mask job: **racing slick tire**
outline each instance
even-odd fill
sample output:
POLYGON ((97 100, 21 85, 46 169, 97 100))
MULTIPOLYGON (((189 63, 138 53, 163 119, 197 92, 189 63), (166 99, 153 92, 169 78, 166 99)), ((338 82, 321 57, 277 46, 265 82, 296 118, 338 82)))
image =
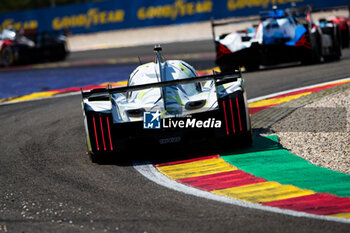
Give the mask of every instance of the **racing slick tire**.
POLYGON ((342 48, 349 48, 350 44, 350 29, 348 25, 346 23, 346 27, 344 31, 343 29, 341 32, 341 36, 342 48))
POLYGON ((322 53, 322 45, 321 36, 317 33, 313 34, 311 34, 311 50, 307 55, 303 54, 301 54, 301 63, 304 65, 316 64, 321 63, 323 58, 322 53))
POLYGON ((221 65, 219 65, 220 71, 225 73, 226 72, 232 72, 234 70, 239 70, 239 66, 237 65, 219 64, 221 65))
POLYGON ((331 32, 333 46, 332 47, 332 51, 329 55, 324 57, 325 61, 335 61, 340 60, 341 54, 342 56, 341 47, 342 47, 341 42, 341 38, 340 31, 338 26, 337 26, 333 28, 332 33, 331 32))
POLYGON ((245 65, 245 70, 249 72, 256 71, 258 71, 260 69, 260 65, 258 64, 251 64, 249 65, 245 65))
POLYGON ((252 145, 253 141, 253 136, 252 129, 249 131, 241 137, 241 143, 242 147, 250 147, 252 145))
POLYGON ((120 152, 109 153, 97 152, 87 151, 89 152, 87 152, 92 163, 101 164, 110 164, 117 161, 121 161, 121 158, 124 158, 122 157, 120 157, 120 152))
POLYGON ((334 60, 338 60, 340 59, 342 54, 341 50, 342 48, 341 35, 338 25, 335 29, 335 32, 333 36, 334 53, 333 58, 334 60))
POLYGON ((1 61, 3 66, 7 67, 13 65, 14 61, 14 56, 12 48, 8 46, 5 46, 1 51, 1 61))
POLYGON ((51 55, 49 59, 52 61, 61 61, 65 60, 68 55, 68 50, 66 48, 66 43, 59 43, 53 50, 53 52, 51 52, 51 55))
POLYGON ((105 155, 104 155, 97 153, 97 154, 93 152, 87 152, 89 153, 89 157, 92 163, 102 164, 107 162, 106 161, 108 157, 105 155))
POLYGON ((87 152, 92 163, 99 163, 100 161, 100 157, 98 156, 96 156, 96 154, 90 151, 88 152, 87 152))

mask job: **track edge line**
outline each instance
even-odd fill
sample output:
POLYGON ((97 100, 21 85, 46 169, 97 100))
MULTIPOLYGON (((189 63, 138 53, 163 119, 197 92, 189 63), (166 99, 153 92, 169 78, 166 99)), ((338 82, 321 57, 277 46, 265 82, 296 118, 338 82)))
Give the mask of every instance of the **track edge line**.
POLYGON ((142 163, 133 163, 134 169, 141 174, 146 178, 151 181, 157 184, 162 186, 182 193, 187 194, 198 197, 221 202, 247 208, 260 210, 269 212, 282 214, 291 216, 296 217, 303 217, 315 219, 320 220, 330 221, 350 224, 350 219, 327 216, 317 215, 301 212, 273 207, 265 206, 264 205, 247 202, 236 199, 234 199, 220 195, 205 191, 194 188, 180 183, 176 181, 169 178, 160 172, 149 162, 144 162, 142 163))

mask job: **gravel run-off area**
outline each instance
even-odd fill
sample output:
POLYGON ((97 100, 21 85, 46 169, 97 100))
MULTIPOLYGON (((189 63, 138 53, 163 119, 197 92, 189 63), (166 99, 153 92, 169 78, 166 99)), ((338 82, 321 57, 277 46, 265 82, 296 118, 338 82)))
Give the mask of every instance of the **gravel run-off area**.
POLYGON ((279 137, 281 145, 295 154, 307 160, 316 165, 341 172, 350 174, 350 89, 346 90, 332 95, 326 96, 316 101, 306 105, 298 109, 283 119, 274 124, 271 128, 279 137))

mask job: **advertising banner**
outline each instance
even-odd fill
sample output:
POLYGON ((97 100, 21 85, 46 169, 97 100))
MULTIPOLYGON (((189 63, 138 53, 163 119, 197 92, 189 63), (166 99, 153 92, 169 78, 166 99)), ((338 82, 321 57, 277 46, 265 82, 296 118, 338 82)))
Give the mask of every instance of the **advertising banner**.
POLYGON ((252 0, 147 0, 127 1, 108 0, 101 2, 94 2, 68 5, 58 7, 16 12, 0 14, 0 28, 12 27, 16 29, 36 29, 40 31, 65 30, 69 30, 73 33, 86 33, 110 30, 151 26, 187 23, 208 20, 212 17, 216 19, 256 15, 261 11, 265 11, 271 9, 272 5, 278 5, 279 8, 285 8, 290 7, 292 2, 295 2, 297 6, 311 5, 315 8, 321 8, 339 6, 350 4, 348 0, 252 0))

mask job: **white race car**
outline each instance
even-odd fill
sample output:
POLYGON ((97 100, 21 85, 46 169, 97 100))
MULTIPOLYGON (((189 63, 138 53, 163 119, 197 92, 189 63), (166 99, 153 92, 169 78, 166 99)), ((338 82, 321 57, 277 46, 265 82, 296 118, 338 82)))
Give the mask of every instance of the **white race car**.
POLYGON ((95 89, 88 91, 82 91, 82 103, 88 150, 94 162, 104 154, 112 154, 136 148, 157 148, 170 144, 184 147, 212 139, 217 142, 225 141, 233 144, 239 140, 247 144, 252 143, 252 131, 243 80, 239 71, 223 74, 216 74, 198 77, 193 67, 183 61, 177 60, 170 60, 166 61, 162 55, 160 45, 154 48, 156 54, 154 62, 141 65, 131 73, 126 87, 95 89))

